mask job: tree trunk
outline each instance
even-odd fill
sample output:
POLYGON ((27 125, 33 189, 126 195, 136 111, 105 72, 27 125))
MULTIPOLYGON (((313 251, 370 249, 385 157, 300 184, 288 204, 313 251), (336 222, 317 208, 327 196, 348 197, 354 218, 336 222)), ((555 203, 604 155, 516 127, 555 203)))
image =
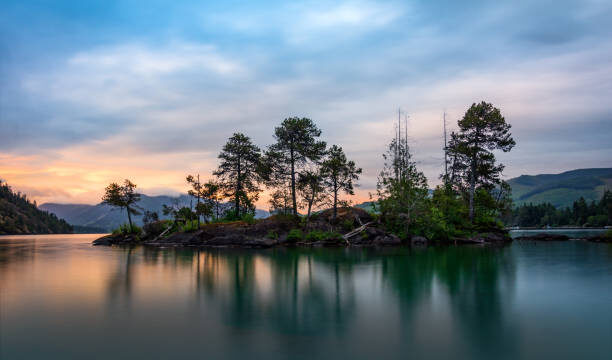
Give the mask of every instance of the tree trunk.
POLYGON ((334 193, 333 212, 333 220, 335 220, 337 216, 337 198, 338 190, 337 185, 337 181, 334 177, 334 188, 333 186, 334 193))
POLYGON ((307 215, 306 222, 306 227, 308 230, 310 216, 313 202, 316 195, 316 192, 313 191, 312 196, 309 200, 308 205, 307 215))
POLYGON ((239 196, 240 198, 241 186, 241 167, 240 160, 238 160, 237 177, 237 183, 235 197, 235 207, 236 215, 239 219, 240 215, 240 210, 239 206, 240 202, 239 196))
POLYGON ((294 156, 294 152, 292 148, 290 152, 291 170, 291 183, 292 199, 293 211, 293 215, 297 216, 297 204, 296 197, 295 176, 295 171, 294 156))
POLYGON ((474 197, 476 178, 475 174, 476 168, 476 160, 474 157, 472 160, 470 176, 470 182, 469 203, 469 218, 471 223, 473 223, 474 213, 474 197))
POLYGON ((128 214, 128 219, 130 227, 130 233, 132 229, 132 222, 131 217, 130 210, 129 206, 126 206, 127 216, 128 214))

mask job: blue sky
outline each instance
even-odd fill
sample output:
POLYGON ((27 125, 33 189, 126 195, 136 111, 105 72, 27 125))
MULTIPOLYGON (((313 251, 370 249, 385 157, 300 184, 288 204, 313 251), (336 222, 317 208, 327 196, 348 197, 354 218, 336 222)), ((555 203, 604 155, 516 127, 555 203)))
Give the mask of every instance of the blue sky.
POLYGON ((507 165, 505 176, 558 172, 576 168, 612 166, 612 4, 608 1, 414 1, 410 2, 356 1, 271 2, 131 1, 4 1, 0 6, 0 176, 40 201, 97 203, 105 183, 129 176, 149 194, 184 192, 186 173, 210 174, 216 166, 216 156, 224 141, 235 131, 243 131, 262 147, 271 143, 273 127, 289 116, 307 116, 319 123, 326 141, 343 146, 348 155, 364 168, 359 197, 364 199, 374 186, 381 164, 381 154, 393 132, 393 122, 399 106, 410 115, 409 133, 416 158, 433 186, 442 167, 441 116, 446 109, 451 129, 472 102, 484 100, 496 104, 512 125, 517 148, 498 157, 507 165))

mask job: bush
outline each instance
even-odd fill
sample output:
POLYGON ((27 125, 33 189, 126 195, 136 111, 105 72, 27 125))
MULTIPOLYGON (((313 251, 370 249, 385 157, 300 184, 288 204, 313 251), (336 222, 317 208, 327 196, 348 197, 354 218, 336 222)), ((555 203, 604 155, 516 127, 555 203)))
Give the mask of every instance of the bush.
POLYGON ((277 240, 279 236, 277 232, 273 230, 271 230, 266 234, 266 238, 277 240))
POLYGON ((121 234, 126 235, 130 234, 135 235, 139 235, 142 233, 142 229, 136 225, 132 225, 131 228, 129 224, 123 224, 118 228, 113 230, 112 233, 113 235, 117 235, 121 234))
POLYGON ((290 230, 287 236, 287 241, 290 242, 296 242, 301 240, 305 237, 304 236, 303 232, 299 229, 293 229, 291 230, 290 230))
POLYGON ((249 213, 245 214, 240 219, 248 224, 252 224, 251 225, 255 223, 256 221, 256 220, 253 214, 249 213))
POLYGON ((602 227, 607 225, 608 219, 607 215, 593 215, 595 216, 590 216, 587 218, 587 222, 584 226, 591 227, 602 227))
POLYGON ((342 235, 338 233, 334 232, 330 232, 315 230, 313 230, 306 235, 305 239, 309 242, 335 241, 343 240, 342 239, 342 235))
POLYGON ((181 225, 180 224, 179 231, 184 232, 192 232, 198 230, 198 221, 196 220, 190 220, 181 225))
POLYGON ((342 221, 341 226, 343 231, 348 232, 354 229, 354 223, 353 221, 349 219, 344 219, 346 220, 342 221))
POLYGON ((143 231, 148 235, 157 236, 159 235, 174 223, 170 220, 160 220, 162 221, 157 221, 145 224, 143 227, 143 231))

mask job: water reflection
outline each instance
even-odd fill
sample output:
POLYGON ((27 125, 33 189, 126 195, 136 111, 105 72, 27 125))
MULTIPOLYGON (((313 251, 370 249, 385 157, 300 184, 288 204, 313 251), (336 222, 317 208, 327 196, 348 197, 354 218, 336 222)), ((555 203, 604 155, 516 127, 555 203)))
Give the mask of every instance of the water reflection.
POLYGON ((372 358, 385 354, 385 358, 402 358, 408 355, 430 358, 462 357, 479 359, 535 357, 547 355, 548 347, 528 346, 524 334, 530 334, 530 343, 540 342, 536 329, 543 324, 557 324, 545 307, 539 308, 539 302, 556 305, 554 314, 575 308, 574 303, 583 302, 583 312, 571 326, 571 338, 564 339, 568 356, 574 348, 589 348, 591 358, 609 354, 610 350, 601 339, 612 335, 612 315, 605 300, 612 300, 612 291, 601 290, 601 283, 612 279, 612 246, 579 243, 551 244, 516 244, 509 247, 452 247, 363 249, 287 248, 264 250, 242 249, 165 249, 141 247, 91 247, 89 238, 75 237, 59 242, 55 238, 8 240, 0 238, 1 333, 5 351, 15 354, 31 351, 33 357, 70 347, 72 357, 83 357, 94 347, 104 358, 119 349, 126 355, 169 356, 181 343, 181 357, 205 352, 212 357, 239 358, 249 355, 287 358, 372 358), (558 304, 539 291, 542 283, 565 294, 558 304), (564 288, 566 280, 585 289, 572 293, 564 288), (109 338, 104 348, 95 340, 101 336, 109 338), (63 334, 48 330, 61 328, 70 323, 63 334), (533 287, 525 276, 527 272, 536 282, 533 287), (575 298, 595 290, 596 296, 575 298), (19 346, 34 341, 38 347, 19 346), (575 333, 596 334, 579 338, 575 333), (538 276, 548 280, 537 283, 538 276), (598 308, 599 315, 588 312, 598 308), (147 348, 153 342, 158 348, 147 348))
POLYGON ((515 264, 511 253, 505 248, 470 247, 411 249, 278 249, 262 251, 253 250, 219 249, 206 250, 138 248, 121 249, 115 272, 108 279, 107 291, 109 304, 129 305, 134 284, 134 267, 146 267, 150 273, 157 267, 188 271, 192 279, 191 284, 192 303, 195 309, 213 305, 225 323, 233 327, 247 329, 254 328, 286 334, 312 335, 343 334, 358 316, 360 296, 369 297, 376 288, 357 291, 356 284, 359 280, 381 285, 379 291, 389 291, 394 294, 401 318, 400 327, 411 328, 420 304, 432 302, 434 287, 438 287, 437 301, 450 308, 454 319, 445 319, 464 340, 474 343, 474 347, 486 352, 488 344, 512 343, 512 329, 506 326, 509 322, 504 313, 509 298, 515 286, 515 264))

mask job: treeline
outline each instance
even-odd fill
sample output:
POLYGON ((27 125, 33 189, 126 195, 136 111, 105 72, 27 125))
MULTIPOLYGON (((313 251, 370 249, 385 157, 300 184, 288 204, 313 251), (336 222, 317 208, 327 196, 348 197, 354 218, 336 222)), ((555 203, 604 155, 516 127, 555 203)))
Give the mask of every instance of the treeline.
POLYGON ((458 130, 452 133, 444 148, 445 168, 440 177, 444 183, 435 189, 431 197, 428 193, 427 180, 412 158, 406 134, 401 132, 401 122, 398 122, 396 137, 390 143, 388 152, 383 155, 385 166, 378 179, 377 192, 373 194, 374 206, 380 213, 380 220, 388 229, 403 238, 418 235, 435 240, 450 240, 454 238, 469 236, 477 232, 487 232, 499 230, 503 227, 501 220, 512 208, 511 191, 510 186, 499 178, 505 166, 497 162, 493 151, 500 150, 506 152, 511 150, 515 144, 510 132, 511 125, 507 123, 499 110, 489 103, 483 102, 473 104, 458 122, 458 130))
POLYGON ((0 235, 7 234, 38 234, 61 233, 73 233, 73 227, 62 219, 58 219, 55 215, 38 209, 36 203, 27 199, 26 195, 19 192, 14 192, 8 184, 0 180, 0 235))
MULTIPOLYGON (((371 195, 379 225, 404 239, 419 235, 435 240, 446 240, 485 231, 496 231, 503 227, 500 219, 511 211, 510 187, 499 178, 504 167, 497 162, 493 152, 497 150, 510 151, 515 144, 510 133, 510 127, 499 110, 488 102, 474 103, 458 122, 458 130, 452 133, 443 150, 445 157, 445 169, 441 175, 443 182, 430 197, 426 178, 412 158, 405 126, 403 133, 398 121, 396 135, 383 155, 384 165, 378 179, 376 193, 371 195)), ((264 150, 255 145, 247 135, 238 132, 229 138, 218 156, 220 162, 212 180, 201 183, 199 174, 186 176, 190 188, 189 194, 195 198, 195 208, 180 207, 175 204, 164 205, 164 214, 172 216, 176 223, 192 224, 182 230, 199 229, 201 218, 205 221, 253 220, 255 204, 264 188, 270 192, 270 213, 298 216, 301 209, 304 214, 302 226, 308 227, 312 210, 328 207, 332 209, 331 223, 335 222, 338 208, 349 204, 340 197, 344 194, 353 194, 355 185, 362 171, 353 161, 348 160, 342 148, 337 145, 330 146, 320 139, 321 131, 311 119, 293 117, 286 119, 274 129, 274 142, 264 150), (226 200, 231 206, 220 206, 226 200)), ((136 202, 140 196, 134 191, 135 186, 127 179, 123 185, 113 183, 107 187, 103 202, 125 209, 132 229, 131 215, 138 213, 136 202)), ((158 218, 158 214, 147 213, 143 221, 148 224, 158 218)))
MULTIPOLYGON (((297 216, 300 210, 304 211, 307 224, 313 210, 325 207, 333 207, 333 218, 336 217, 338 207, 348 205, 347 201, 342 199, 342 194, 354 195, 354 186, 362 171, 353 161, 347 159, 342 147, 335 145, 330 146, 324 141, 320 140, 321 131, 311 119, 292 117, 286 119, 274 129, 274 143, 263 150, 252 142, 249 136, 242 133, 234 133, 223 147, 218 157, 220 161, 218 168, 213 173, 214 178, 202 183, 199 174, 186 176, 186 180, 190 187, 189 193, 196 201, 195 207, 181 207, 176 204, 168 204, 164 206, 163 213, 174 218, 176 222, 196 221, 198 227, 202 219, 207 222, 212 221, 252 220, 255 212, 255 204, 265 187, 271 194, 269 202, 271 213, 297 216), (223 204, 226 200, 230 206, 223 204)), ((140 214, 137 204, 140 196, 134 190, 136 186, 127 179, 123 184, 112 183, 106 189, 103 202, 126 210, 130 227, 133 228, 132 215, 140 214)), ((159 218, 158 214, 146 212, 143 221, 149 223, 159 218)))
POLYGON ((558 209, 549 203, 539 204, 524 204, 513 209, 510 225, 514 226, 527 227, 562 226, 573 226, 600 227, 608 225, 612 225, 612 191, 606 190, 600 200, 589 203, 582 197, 574 202, 572 206, 558 209))

